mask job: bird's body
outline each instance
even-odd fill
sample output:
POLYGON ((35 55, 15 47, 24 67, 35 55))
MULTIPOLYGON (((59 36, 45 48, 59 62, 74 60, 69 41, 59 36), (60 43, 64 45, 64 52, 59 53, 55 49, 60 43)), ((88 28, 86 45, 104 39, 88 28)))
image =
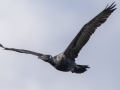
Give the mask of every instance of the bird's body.
MULTIPOLYGON (((74 59, 69 58, 64 55, 64 53, 62 53, 53 57, 50 55, 46 55, 49 59, 46 61, 49 63, 58 70, 61 71, 67 72, 70 71, 73 73, 75 72, 76 73, 81 73, 86 71, 87 69, 85 68, 90 68, 86 65, 78 65, 76 64, 74 59)), ((41 56, 40 58, 42 58, 41 56)))
MULTIPOLYGON (((49 63, 58 70, 63 71, 73 71, 75 66, 76 66, 75 61, 70 59, 66 57, 64 57, 66 56, 62 53, 53 57, 51 55, 47 55, 51 58, 46 61, 49 63)), ((41 58, 41 57, 40 56, 40 58, 41 58)))
POLYGON ((96 28, 100 26, 100 25, 104 23, 114 10, 116 10, 116 8, 113 8, 117 5, 113 3, 115 2, 113 2, 108 8, 108 6, 100 13, 90 21, 82 27, 82 28, 72 41, 69 45, 64 52, 52 57, 51 55, 46 55, 39 53, 27 50, 20 49, 10 48, 5 47, 0 44, 0 47, 4 48, 6 50, 17 51, 15 52, 30 54, 38 56, 38 58, 49 63, 58 70, 61 71, 67 72, 70 71, 73 73, 82 73, 86 71, 88 67, 88 65, 77 65, 75 62, 75 58, 77 58, 80 51, 83 47, 88 41, 93 33, 95 32, 96 28))
POLYGON ((61 54, 54 56, 53 58, 56 63, 55 69, 56 68, 57 70, 64 71, 73 71, 76 65, 75 60, 71 60, 70 58, 66 57, 65 56, 62 52, 61 54))

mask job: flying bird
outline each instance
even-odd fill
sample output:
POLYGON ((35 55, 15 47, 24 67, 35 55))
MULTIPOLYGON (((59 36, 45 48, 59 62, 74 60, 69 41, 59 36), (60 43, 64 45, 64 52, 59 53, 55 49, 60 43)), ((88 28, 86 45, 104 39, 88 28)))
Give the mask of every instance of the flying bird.
POLYGON ((114 1, 110 6, 107 5, 105 9, 96 16, 82 27, 82 28, 75 37, 65 50, 61 53, 55 56, 48 55, 35 52, 27 50, 22 49, 18 49, 5 47, 1 44, 0 43, 0 47, 4 48, 4 50, 8 50, 15 51, 21 53, 31 54, 36 56, 40 59, 41 59, 46 62, 50 63, 53 67, 60 71, 62 71, 66 72, 71 71, 73 73, 83 73, 90 67, 87 65, 79 65, 75 63, 75 58, 77 58, 80 51, 86 43, 87 43, 91 36, 100 25, 104 23, 111 14, 111 13, 117 9, 115 7, 116 5, 114 1))

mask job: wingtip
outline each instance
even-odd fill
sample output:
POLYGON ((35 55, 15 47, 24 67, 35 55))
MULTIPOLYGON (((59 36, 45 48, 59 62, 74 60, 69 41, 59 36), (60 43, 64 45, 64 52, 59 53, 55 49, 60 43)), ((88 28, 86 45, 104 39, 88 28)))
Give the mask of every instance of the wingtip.
MULTIPOLYGON (((118 4, 115 4, 115 0, 109 7, 109 2, 105 8, 105 9, 109 9, 108 8, 112 9, 118 4)), ((116 7, 116 9, 117 9, 117 8, 116 7)))
POLYGON ((1 44, 0 43, 0 47, 4 48, 5 47, 1 44))

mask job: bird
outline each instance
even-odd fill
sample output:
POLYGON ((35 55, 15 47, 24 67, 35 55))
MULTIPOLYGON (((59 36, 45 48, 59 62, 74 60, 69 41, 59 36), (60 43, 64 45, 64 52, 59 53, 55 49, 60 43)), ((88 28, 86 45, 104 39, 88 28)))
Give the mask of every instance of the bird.
POLYGON ((107 4, 107 6, 97 15, 91 20, 83 26, 76 36, 75 37, 68 46, 63 52, 59 54, 54 56, 46 54, 39 53, 28 50, 12 48, 4 47, 1 43, 0 45, 4 50, 8 50, 17 52, 22 53, 35 55, 36 56, 40 59, 44 61, 49 63, 50 64, 56 69, 60 71, 66 72, 70 72, 79 74, 83 73, 89 69, 90 67, 87 65, 82 65, 76 64, 75 60, 78 56, 79 53, 83 47, 87 43, 94 32, 96 31, 97 27, 101 26, 108 18, 117 8, 115 8, 116 5, 114 1, 111 5, 107 4))

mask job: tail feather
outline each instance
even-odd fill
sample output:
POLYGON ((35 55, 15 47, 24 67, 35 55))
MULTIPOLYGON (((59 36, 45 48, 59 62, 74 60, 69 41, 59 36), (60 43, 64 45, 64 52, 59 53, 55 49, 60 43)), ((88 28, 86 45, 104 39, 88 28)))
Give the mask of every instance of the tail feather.
POLYGON ((88 65, 76 65, 76 66, 73 72, 72 70, 72 73, 80 73, 78 74, 83 73, 88 70, 86 69, 91 67, 88 67, 88 65))

